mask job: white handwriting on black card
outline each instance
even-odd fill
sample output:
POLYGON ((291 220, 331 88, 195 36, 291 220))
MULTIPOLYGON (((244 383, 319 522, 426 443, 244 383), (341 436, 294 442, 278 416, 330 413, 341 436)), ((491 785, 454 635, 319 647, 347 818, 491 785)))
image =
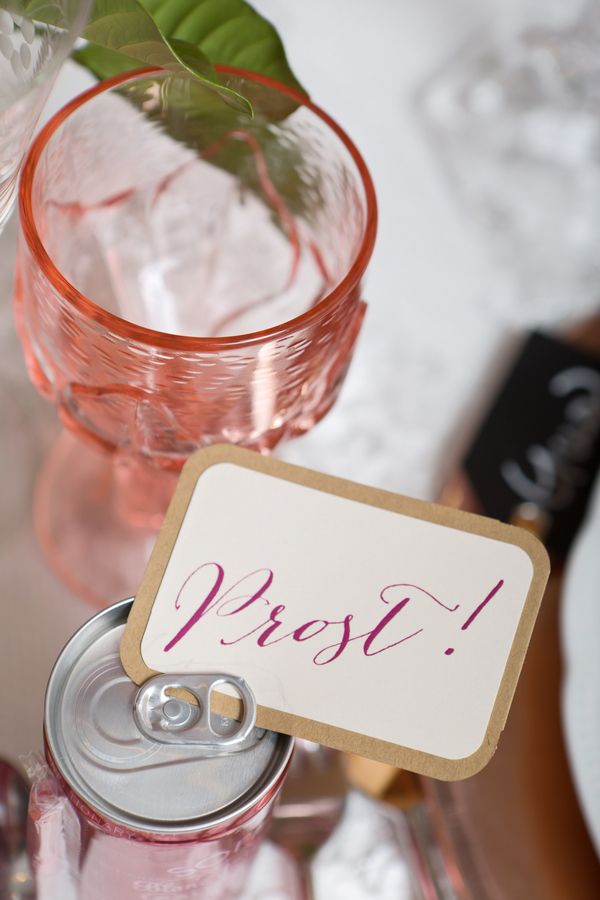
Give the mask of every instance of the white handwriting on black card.
POLYGON ((501 466, 502 477, 510 488, 525 501, 531 502, 551 511, 563 509, 572 503, 577 491, 589 481, 590 474, 588 466, 600 428, 600 376, 596 370, 583 366, 577 366, 562 371, 553 376, 547 388, 553 396, 566 399, 562 420, 545 444, 531 444, 525 452, 525 465, 513 459, 504 461, 501 466))

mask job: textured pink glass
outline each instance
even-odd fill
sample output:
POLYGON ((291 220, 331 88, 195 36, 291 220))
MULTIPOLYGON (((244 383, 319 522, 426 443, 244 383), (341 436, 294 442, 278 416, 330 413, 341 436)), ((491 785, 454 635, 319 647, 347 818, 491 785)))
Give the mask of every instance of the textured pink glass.
POLYGON ((253 119, 228 107, 197 81, 150 70, 113 79, 78 97, 51 120, 36 140, 25 163, 20 191, 21 232, 19 241, 16 289, 17 318, 30 374, 41 393, 57 405, 63 423, 78 440, 62 437, 42 475, 36 503, 38 531, 54 565, 79 593, 104 602, 134 592, 173 486, 173 478, 192 451, 215 442, 232 442, 267 453, 282 439, 306 432, 328 411, 338 395, 364 315, 360 282, 372 250, 376 227, 375 195, 364 161, 343 131, 324 113, 299 94, 262 77, 223 68, 221 78, 251 98, 256 113, 253 119))

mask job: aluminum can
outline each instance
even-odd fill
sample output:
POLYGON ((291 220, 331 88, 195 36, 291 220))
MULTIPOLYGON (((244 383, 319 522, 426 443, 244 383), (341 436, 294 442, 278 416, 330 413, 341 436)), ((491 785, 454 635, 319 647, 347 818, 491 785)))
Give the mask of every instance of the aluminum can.
POLYGON ((217 755, 200 755, 197 747, 181 744, 162 744, 143 734, 135 722, 134 709, 138 690, 121 667, 119 645, 132 603, 131 599, 107 608, 86 623, 66 645, 52 671, 46 694, 44 731, 46 758, 63 791, 80 829, 75 852, 71 850, 77 900, 232 900, 241 896, 248 871, 269 824, 269 819, 293 752, 293 737, 254 728, 246 749, 216 751, 217 755))

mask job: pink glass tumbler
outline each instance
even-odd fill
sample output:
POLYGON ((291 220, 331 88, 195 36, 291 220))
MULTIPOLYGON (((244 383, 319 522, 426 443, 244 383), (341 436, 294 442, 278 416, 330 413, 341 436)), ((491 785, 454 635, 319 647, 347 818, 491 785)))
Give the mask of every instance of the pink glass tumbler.
POLYGON ((65 429, 44 465, 36 491, 34 517, 42 546, 55 569, 78 594, 100 605, 135 592, 181 465, 194 450, 215 442, 230 442, 268 453, 281 440, 306 432, 330 409, 341 387, 364 314, 360 283, 372 251, 376 228, 376 201, 369 172, 354 145, 334 121, 300 94, 262 76, 221 68, 221 79, 252 99, 254 118, 232 109, 198 80, 149 69, 108 80, 73 100, 45 126, 31 148, 22 176, 16 290, 17 320, 31 378, 40 392, 57 406, 65 429))

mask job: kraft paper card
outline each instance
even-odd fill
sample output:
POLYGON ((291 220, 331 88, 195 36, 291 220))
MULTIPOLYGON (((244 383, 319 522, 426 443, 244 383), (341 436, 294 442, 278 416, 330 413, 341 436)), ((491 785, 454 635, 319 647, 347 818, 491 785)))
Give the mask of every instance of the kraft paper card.
MULTIPOLYGON (((491 520, 320 474, 230 446, 215 446, 194 454, 184 468, 131 613, 120 652, 128 675, 138 684, 157 673, 226 672, 246 679, 258 703, 257 724, 441 779, 458 779, 477 773, 493 755, 506 720, 550 568, 544 546, 526 531, 491 520)), ((224 693, 217 695, 216 710, 233 716, 236 702, 224 693)))

